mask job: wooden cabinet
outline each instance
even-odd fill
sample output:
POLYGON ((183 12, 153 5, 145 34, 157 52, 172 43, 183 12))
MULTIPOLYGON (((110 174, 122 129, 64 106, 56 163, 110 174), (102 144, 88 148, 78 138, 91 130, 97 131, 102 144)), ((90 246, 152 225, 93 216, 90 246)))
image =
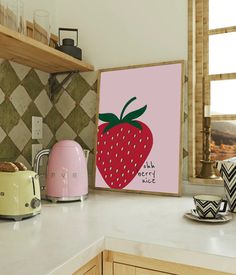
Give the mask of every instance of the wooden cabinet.
POLYGON ((161 275, 165 274, 166 275, 171 273, 169 273, 157 271, 154 270, 154 271, 142 268, 138 268, 133 266, 126 265, 124 264, 114 263, 114 275, 161 275))
POLYGON ((230 273, 219 272, 214 270, 207 269, 194 266, 180 264, 164 261, 148 258, 121 253, 109 251, 103 251, 103 275, 165 275, 169 274, 176 275, 229 275, 230 273))
POLYGON ((85 265, 78 270, 73 273, 73 275, 102 275, 102 257, 100 253, 99 255, 90 261, 85 265))

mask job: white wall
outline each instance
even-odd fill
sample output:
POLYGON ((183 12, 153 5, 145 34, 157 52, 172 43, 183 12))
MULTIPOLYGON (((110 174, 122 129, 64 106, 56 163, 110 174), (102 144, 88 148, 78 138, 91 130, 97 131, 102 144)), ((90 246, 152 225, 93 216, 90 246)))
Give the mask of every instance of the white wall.
POLYGON ((79 29, 79 45, 83 51, 83 59, 88 62, 94 65, 96 69, 128 65, 150 63, 162 61, 183 59, 187 60, 187 0, 50 0, 50 5, 54 4, 55 12, 55 21, 57 27, 73 27, 79 29))
POLYGON ((34 9, 47 9, 50 13, 50 19, 53 33, 58 34, 58 27, 70 27, 79 29, 79 46, 83 51, 83 59, 88 62, 94 65, 96 69, 137 64, 141 64, 172 60, 183 59, 187 60, 187 0, 83 0, 22 0, 24 3, 26 20, 27 19, 32 21, 34 9))

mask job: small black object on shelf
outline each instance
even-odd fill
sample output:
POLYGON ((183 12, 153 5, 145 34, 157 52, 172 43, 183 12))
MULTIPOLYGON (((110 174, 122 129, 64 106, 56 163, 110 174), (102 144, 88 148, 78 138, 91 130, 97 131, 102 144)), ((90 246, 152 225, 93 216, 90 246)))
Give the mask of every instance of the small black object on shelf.
POLYGON ((78 30, 73 28, 59 28, 59 38, 58 45, 56 45, 56 49, 69 55, 77 59, 82 60, 82 51, 78 46, 78 30), (60 35, 61 31, 77 32, 76 33, 76 44, 75 44, 74 40, 70 38, 66 38, 62 39, 62 46, 61 44, 61 40, 60 35))

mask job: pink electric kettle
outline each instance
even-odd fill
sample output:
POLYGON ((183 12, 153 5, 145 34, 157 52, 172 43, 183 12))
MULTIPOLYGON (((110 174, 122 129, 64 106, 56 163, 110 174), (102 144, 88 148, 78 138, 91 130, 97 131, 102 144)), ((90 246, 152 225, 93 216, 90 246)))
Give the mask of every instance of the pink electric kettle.
POLYGON ((39 165, 41 157, 45 155, 49 156, 47 165, 46 182, 46 198, 54 202, 61 201, 68 201, 83 200, 87 197, 88 191, 88 181, 87 162, 89 151, 87 150, 83 150, 81 146, 76 142, 72 140, 63 140, 58 142, 53 146, 51 150, 47 149, 42 150, 35 155, 34 166, 34 170, 37 174, 39 171, 39 165))

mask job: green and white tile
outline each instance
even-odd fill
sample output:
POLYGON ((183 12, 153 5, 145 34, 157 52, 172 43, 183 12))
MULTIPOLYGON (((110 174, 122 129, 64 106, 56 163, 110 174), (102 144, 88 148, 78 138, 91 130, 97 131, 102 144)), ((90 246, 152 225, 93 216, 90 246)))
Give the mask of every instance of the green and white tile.
POLYGON ((43 117, 46 117, 49 112, 51 109, 53 105, 52 104, 46 91, 44 89, 38 96, 35 100, 34 102, 40 112, 43 117))
POLYGON ((75 102, 69 94, 65 91, 64 91, 60 97, 55 105, 56 108, 63 117, 65 119, 72 111, 75 107, 75 102))
POLYGON ((56 136, 55 134, 57 141, 59 141, 65 139, 70 139, 74 140, 76 136, 76 134, 69 125, 65 122, 59 127, 59 128, 56 132, 56 136))
POLYGON ((23 150, 24 147, 31 138, 31 133, 30 131, 25 124, 22 119, 20 119, 17 125, 13 127, 11 131, 9 132, 9 136, 14 143, 20 151, 23 150))
POLYGON ((2 128, 1 126, 0 129, 0 143, 4 140, 7 135, 3 129, 2 128))
POLYGON ((96 129, 95 125, 91 120, 88 125, 88 126, 85 127, 79 134, 79 136, 84 142, 88 147, 91 151, 94 147, 95 137, 96 129))
POLYGON ((31 68, 17 63, 10 61, 10 63, 12 67, 16 73, 20 80, 23 80, 27 74, 28 74, 31 69, 31 68))
POLYGON ((14 91, 11 95, 10 98, 11 101, 13 105, 21 117, 24 114, 28 107, 31 101, 31 99, 23 86, 19 85, 14 91))
POLYGON ((18 85, 19 85, 20 81, 16 73, 8 61, 6 61, 6 60, 2 62, 0 66, 0 87, 6 96, 10 96, 11 94, 18 85))
POLYGON ((25 88, 32 100, 33 100, 37 97, 38 97, 41 92, 44 88, 44 86, 41 81, 39 77, 35 71, 36 70, 31 69, 24 79, 22 80, 21 85, 25 88))
POLYGON ((1 88, 0 89, 0 104, 2 104, 4 102, 5 98, 5 94, 3 92, 1 88))
POLYGON ((41 140, 40 141, 41 144, 42 142, 43 148, 47 148, 47 147, 51 141, 53 137, 53 133, 52 132, 48 126, 47 124, 43 123, 43 139, 41 140))
POLYGON ((92 87, 97 80, 98 76, 98 71, 95 71, 91 72, 81 72, 80 74, 82 78, 84 78, 85 81, 92 87))
POLYGON ((80 103, 80 105, 90 118, 91 118, 95 115, 96 111, 96 107, 97 97, 96 93, 92 90, 89 90, 85 96, 83 98, 80 103))
POLYGON ((13 105, 9 100, 5 100, 0 106, 0 125, 4 131, 8 134, 14 126, 16 126, 20 118, 20 116, 16 110, 13 105))

